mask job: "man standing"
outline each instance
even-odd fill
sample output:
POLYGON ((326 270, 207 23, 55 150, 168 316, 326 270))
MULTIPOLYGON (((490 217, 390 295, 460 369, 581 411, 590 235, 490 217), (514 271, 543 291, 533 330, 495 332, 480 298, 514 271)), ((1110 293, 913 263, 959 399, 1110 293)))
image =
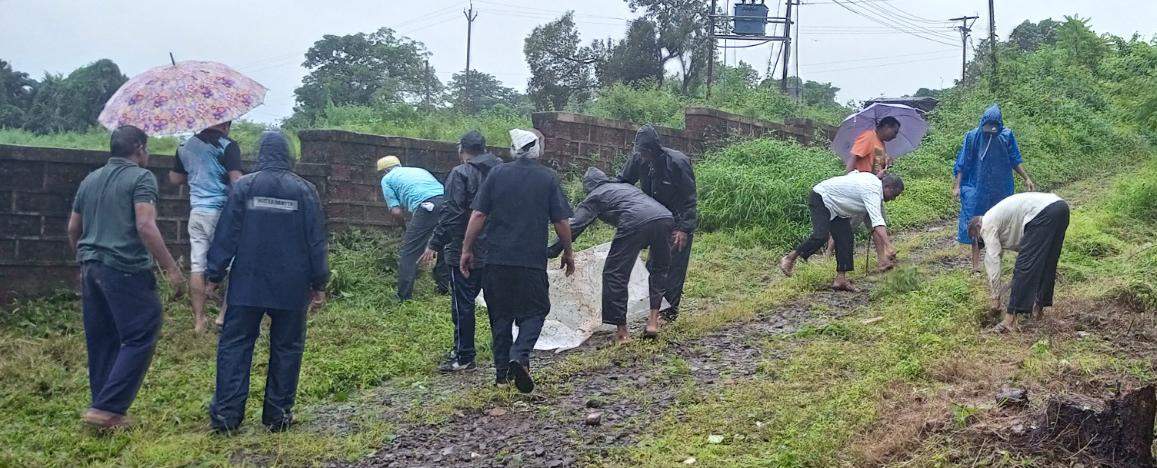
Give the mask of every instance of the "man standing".
POLYGON ((1056 194, 1029 192, 1009 196, 995 205, 981 217, 974 217, 969 221, 968 231, 972 241, 973 257, 977 257, 981 248, 985 249, 984 262, 990 286, 990 308, 1000 311, 1001 279, 1001 258, 1004 250, 1018 251, 1012 280, 1008 305, 1002 322, 995 327, 997 332, 1017 331, 1017 315, 1031 312, 1038 317, 1043 314, 1043 309, 1052 305, 1058 263, 1069 219, 1069 205, 1056 194))
POLYGON ((832 288, 836 290, 855 292, 859 291, 846 276, 846 272, 853 270, 854 239, 850 226, 850 218, 868 216, 872 227, 872 235, 876 244, 880 272, 894 268, 896 253, 887 234, 886 224, 881 209, 883 201, 891 201, 901 194, 904 188, 903 181, 898 175, 886 174, 881 180, 876 174, 854 171, 848 174, 827 179, 814 187, 809 196, 808 205, 811 216, 812 230, 811 236, 780 260, 780 269, 787 276, 791 276, 798 258, 807 259, 823 246, 830 235, 835 244, 837 272, 832 288))
POLYGON ((861 172, 881 175, 891 162, 886 152, 884 143, 891 141, 898 135, 901 125, 895 117, 888 116, 880 120, 874 129, 864 131, 856 139, 851 149, 852 158, 846 162, 845 170, 849 172, 855 170, 861 172))
MULTIPOLYGON (((962 244, 970 244, 972 240, 967 231, 967 225, 973 217, 981 216, 999 202, 1014 192, 1013 171, 1023 176, 1027 191, 1035 191, 1035 185, 1022 165, 1022 158, 1013 132, 1003 126, 1002 114, 998 105, 994 104, 985 111, 977 127, 966 134, 953 168, 954 183, 953 194, 961 203, 958 225, 958 241, 962 244)), ((973 269, 979 271, 979 251, 973 248, 973 269)))
MULTIPOLYGON (((614 342, 621 344, 630 340, 626 321, 629 283, 632 271, 642 249, 648 248, 649 294, 650 312, 644 333, 649 339, 657 336, 659 325, 659 312, 667 283, 666 278, 671 256, 671 236, 674 220, 669 210, 631 184, 611 182, 602 170, 592 167, 585 174, 583 184, 588 195, 577 208, 575 217, 569 222, 573 241, 595 220, 600 219, 617 228, 603 270, 602 297, 602 322, 618 327, 614 342)), ((563 251, 557 242, 551 248, 551 258, 563 251)))
POLYGON ((632 184, 639 182, 643 192, 656 200, 669 210, 674 217, 674 226, 671 238, 672 256, 664 296, 671 307, 665 311, 664 318, 672 322, 677 317, 688 269, 694 233, 698 223, 697 214, 697 196, 695 179, 690 160, 683 152, 661 146, 657 132, 652 125, 645 125, 638 130, 635 138, 633 154, 616 181, 632 184))
POLYGON ((490 170, 502 163, 500 159, 487 151, 484 137, 477 131, 470 131, 461 137, 459 144, 459 156, 462 163, 451 170, 444 183, 445 199, 438 224, 421 259, 422 264, 428 264, 439 256, 449 266, 452 320, 454 325, 454 342, 449 358, 438 369, 443 372, 453 372, 475 368, 475 301, 481 289, 485 256, 485 236, 480 236, 474 245, 475 254, 472 264, 466 266, 470 273, 467 277, 459 271, 462 243, 470 216, 470 208, 490 170))
MULTIPOLYGON (((400 221, 404 221, 406 210, 412 215, 406 226, 399 256, 397 287, 397 298, 403 302, 411 299, 414 283, 418 270, 418 262, 426 247, 439 221, 443 205, 443 187, 434 176, 424 169, 413 167, 403 167, 396 156, 387 156, 377 160, 377 171, 383 174, 381 185, 383 196, 390 210, 390 214, 400 221)), ((447 293, 449 278, 444 258, 438 258, 433 270, 433 274, 439 293, 447 293)))
POLYGON ((209 410, 212 428, 221 432, 235 431, 242 422, 249 390, 249 380, 252 357, 263 316, 270 315, 269 359, 262 418, 262 423, 272 431, 282 431, 290 426, 304 347, 307 309, 311 301, 316 305, 323 303, 329 274, 324 213, 315 187, 291 171, 289 142, 280 132, 265 132, 260 139, 256 171, 238 180, 229 196, 208 254, 206 276, 209 281, 220 284, 232 263, 228 294, 228 310, 218 343, 216 388, 209 410))
POLYGON ((541 133, 514 129, 510 133, 515 160, 492 169, 472 204, 473 211, 466 231, 458 270, 468 278, 474 261, 476 240, 485 227, 487 250, 482 284, 489 313, 497 384, 505 384, 512 377, 518 390, 524 393, 533 391, 534 383, 529 373, 530 357, 550 307, 547 273, 547 224, 553 224, 563 250, 562 263, 568 277, 575 270, 568 218, 573 215, 555 172, 537 162, 543 151, 541 133), (512 327, 518 325, 517 341, 512 335, 512 327))
POLYGON ((159 262, 179 298, 186 283, 155 222, 158 188, 155 175, 143 166, 148 165, 147 135, 137 127, 123 126, 113 132, 110 139, 110 156, 106 165, 89 174, 81 183, 76 194, 67 229, 70 244, 81 267, 83 321, 87 343, 91 405, 82 418, 87 423, 105 430, 128 425, 126 415, 149 367, 162 322, 162 309, 153 272, 154 258, 159 262))
MULTIPOLYGON (((190 298, 195 320, 195 332, 203 332, 206 326, 205 306, 207 293, 204 274, 207 250, 215 232, 216 225, 227 198, 230 185, 242 176, 241 152, 238 144, 228 137, 232 122, 225 122, 203 130, 181 145, 174 160, 174 166, 169 173, 169 182, 174 185, 188 184, 191 210, 189 215, 188 228, 190 247, 190 298)), ((223 322, 223 312, 215 320, 219 327, 223 322)))

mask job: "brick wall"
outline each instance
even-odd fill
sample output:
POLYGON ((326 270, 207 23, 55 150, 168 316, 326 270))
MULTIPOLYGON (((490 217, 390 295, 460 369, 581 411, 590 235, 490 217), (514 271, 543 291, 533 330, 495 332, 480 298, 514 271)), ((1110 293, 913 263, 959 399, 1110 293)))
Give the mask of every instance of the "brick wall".
MULTIPOLYGON (((70 285, 75 276, 75 263, 67 244, 66 225, 73 196, 80 181, 90 172, 104 164, 107 156, 105 152, 0 145, 0 305, 18 294, 40 294, 70 285)), ((397 155, 405 165, 427 168, 441 180, 458 161, 456 143, 362 134, 332 130, 300 131, 301 156, 294 170, 318 187, 331 231, 350 228, 387 229, 398 226, 387 214, 374 161, 385 155, 397 155)), ((532 124, 544 134, 546 150, 542 161, 562 173, 580 173, 591 165, 610 170, 630 153, 637 124, 562 112, 534 113, 532 124)), ((835 130, 804 120, 789 120, 783 124, 747 118, 710 109, 692 108, 686 110, 686 130, 658 127, 664 145, 696 156, 713 143, 730 139, 767 136, 812 144, 817 134, 830 136, 835 130)), ((158 225, 174 255, 187 267, 188 244, 187 237, 188 195, 185 188, 168 185, 167 176, 173 157, 154 155, 148 167, 157 175, 161 198, 158 205, 158 225)), ((499 156, 509 161, 509 151, 504 148, 490 148, 499 156)))

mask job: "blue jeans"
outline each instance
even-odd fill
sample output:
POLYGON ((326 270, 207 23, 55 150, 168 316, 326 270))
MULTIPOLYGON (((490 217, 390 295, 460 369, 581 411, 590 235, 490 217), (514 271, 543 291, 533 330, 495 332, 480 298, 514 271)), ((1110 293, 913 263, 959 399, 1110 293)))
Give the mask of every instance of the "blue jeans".
POLYGON ((123 272, 96 262, 82 264, 83 319, 88 353, 88 363, 92 408, 124 415, 134 400, 150 365, 162 322, 162 307, 156 291, 155 277, 150 270, 132 273, 123 272))
POLYGON ((249 383, 254 347, 259 334, 262 318, 267 314, 271 317, 270 334, 270 350, 262 417, 262 423, 268 427, 291 423, 304 346, 307 314, 305 310, 293 311, 229 305, 218 342, 216 389, 209 409, 212 428, 219 430, 233 430, 239 427, 244 417, 246 403, 249 392, 249 383))

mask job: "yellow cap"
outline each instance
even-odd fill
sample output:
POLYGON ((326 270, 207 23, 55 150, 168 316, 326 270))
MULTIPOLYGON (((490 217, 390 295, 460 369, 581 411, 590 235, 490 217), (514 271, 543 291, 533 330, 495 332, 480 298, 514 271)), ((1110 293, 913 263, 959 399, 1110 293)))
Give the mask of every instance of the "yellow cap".
POLYGON ((387 156, 378 160, 376 165, 379 172, 389 169, 396 166, 399 166, 401 163, 398 157, 394 156, 387 156))

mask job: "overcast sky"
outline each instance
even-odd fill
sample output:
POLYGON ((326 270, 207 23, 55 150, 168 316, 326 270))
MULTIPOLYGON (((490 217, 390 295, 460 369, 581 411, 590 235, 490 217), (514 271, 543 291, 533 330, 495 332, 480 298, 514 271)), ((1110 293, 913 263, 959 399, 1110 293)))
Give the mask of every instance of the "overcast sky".
MULTIPOLYGON (((280 0, 174 2, 137 0, 0 0, 0 58, 38 78, 45 72, 64 73, 101 58, 113 59, 129 77, 167 61, 170 50, 178 60, 213 60, 233 66, 270 88, 265 103, 246 118, 272 123, 292 113, 294 91, 307 71, 299 66, 308 47, 323 35, 370 32, 384 26, 421 42, 432 52, 431 63, 443 83, 464 66, 466 22, 463 16, 464 0, 280 0)), ((960 39, 949 23, 935 23, 948 18, 974 14, 981 17, 974 26, 975 41, 987 33, 987 2, 983 0, 852 0, 850 10, 830 0, 804 0, 799 17, 799 71, 804 80, 829 81, 841 89, 839 101, 912 93, 919 87, 948 87, 960 74, 960 39)), ((522 51, 524 37, 535 27, 573 9, 584 43, 596 38, 620 38, 632 14, 624 0, 476 0, 472 68, 495 76, 508 86, 524 91, 529 74, 522 51)), ((1076 14, 1090 19, 1095 30, 1128 37, 1136 31, 1148 38, 1157 33, 1157 0, 996 0, 997 34, 1003 38, 1021 21, 1076 14)), ((764 73, 777 46, 765 45, 728 52, 728 63, 743 59, 764 73)), ((768 0, 772 13, 781 7, 768 0)))

